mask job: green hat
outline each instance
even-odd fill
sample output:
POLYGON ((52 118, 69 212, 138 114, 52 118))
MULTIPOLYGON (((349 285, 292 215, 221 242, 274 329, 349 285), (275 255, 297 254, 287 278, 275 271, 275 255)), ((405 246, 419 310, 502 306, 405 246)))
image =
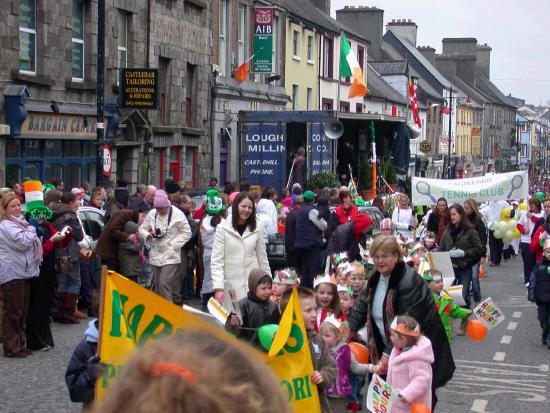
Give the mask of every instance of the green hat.
POLYGON ((55 190, 55 186, 54 185, 50 183, 45 183, 47 184, 43 184, 43 187, 42 192, 45 194, 50 191, 53 190, 55 190))
POLYGON ((423 279, 428 282, 434 281, 438 281, 443 279, 442 273, 440 271, 436 270, 430 270, 423 273, 423 279))
POLYGON ((36 180, 28 180, 23 183, 23 187, 25 195, 26 212, 30 214, 33 218, 38 219, 42 218, 49 220, 53 213, 50 208, 46 207, 44 204, 44 196, 43 187, 41 182, 36 180))
POLYGON ((313 201, 315 197, 315 194, 311 191, 305 191, 303 195, 304 201, 309 202, 313 201))
POLYGON ((216 215, 221 213, 225 208, 225 206, 219 193, 216 189, 211 189, 206 192, 206 212, 211 215, 216 215))
POLYGON ((533 195, 541 201, 541 202, 544 201, 545 197, 545 194, 543 192, 539 191, 537 192, 533 195))
POLYGON ((355 197, 354 204, 356 206, 365 206, 366 204, 364 200, 362 198, 358 197, 356 199, 355 197))

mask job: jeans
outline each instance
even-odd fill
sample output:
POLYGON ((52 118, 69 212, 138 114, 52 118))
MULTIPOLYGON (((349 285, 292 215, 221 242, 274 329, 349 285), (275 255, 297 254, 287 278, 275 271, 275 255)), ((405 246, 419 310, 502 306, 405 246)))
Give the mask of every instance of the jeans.
POLYGON ((471 299, 470 295, 472 279, 472 269, 473 268, 469 267, 465 269, 459 269, 458 278, 458 284, 463 286, 462 294, 464 299, 466 303, 466 307, 469 308, 471 307, 471 299))
POLYGON ((471 282, 472 288, 472 294, 474 302, 480 302, 481 300, 481 290, 479 278, 480 262, 478 261, 477 263, 473 265, 471 269, 472 273, 472 278, 471 282))
POLYGON ((194 283, 194 277, 195 257, 194 250, 192 251, 182 250, 182 259, 181 264, 182 278, 182 282, 181 295, 184 300, 188 300, 195 296, 194 283))
POLYGON ((73 269, 71 273, 60 274, 58 278, 58 284, 57 293, 67 293, 79 295, 80 291, 81 284, 80 265, 80 261, 72 261, 73 269))
POLYGON ((546 345, 550 346, 550 303, 541 303, 537 305, 538 313, 538 317, 542 331, 542 340, 545 341, 546 345))
POLYGON ((520 249, 523 261, 524 275, 524 283, 528 283, 530 280, 530 276, 532 271, 536 264, 536 254, 532 253, 530 249, 529 243, 521 242, 520 245, 520 249))
POLYGON ((494 237, 494 231, 489 231, 489 238, 490 258, 492 263, 496 265, 500 265, 503 253, 503 244, 502 240, 494 237))

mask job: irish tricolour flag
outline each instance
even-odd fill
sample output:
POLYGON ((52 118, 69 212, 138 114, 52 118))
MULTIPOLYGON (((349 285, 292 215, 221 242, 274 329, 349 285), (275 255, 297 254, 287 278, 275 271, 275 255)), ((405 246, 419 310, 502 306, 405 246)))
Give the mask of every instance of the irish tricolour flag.
POLYGON ((341 36, 340 70, 340 77, 352 77, 352 81, 348 95, 349 98, 364 96, 367 92, 367 88, 366 83, 363 77, 363 73, 356 56, 349 43, 344 33, 342 33, 341 36))

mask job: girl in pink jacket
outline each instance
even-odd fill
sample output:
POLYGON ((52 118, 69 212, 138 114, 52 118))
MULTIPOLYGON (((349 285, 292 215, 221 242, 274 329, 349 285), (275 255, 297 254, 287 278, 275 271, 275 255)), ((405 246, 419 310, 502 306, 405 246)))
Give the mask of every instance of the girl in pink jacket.
POLYGON ((399 399, 392 408, 392 413, 410 413, 412 403, 422 403, 431 409, 432 403, 431 395, 432 379, 432 369, 431 365, 434 361, 434 356, 430 340, 421 334, 419 325, 415 319, 409 316, 397 316, 391 324, 391 333, 390 337, 393 347, 389 360, 387 380, 399 393, 399 399))

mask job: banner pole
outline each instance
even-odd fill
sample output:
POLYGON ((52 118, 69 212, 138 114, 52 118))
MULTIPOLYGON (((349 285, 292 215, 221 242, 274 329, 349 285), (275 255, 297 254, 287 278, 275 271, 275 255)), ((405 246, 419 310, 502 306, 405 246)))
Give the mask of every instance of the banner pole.
MULTIPOLYGON (((105 296, 106 282, 106 278, 108 271, 107 265, 102 265, 100 275, 101 279, 100 280, 100 301, 98 321, 99 326, 98 331, 99 335, 101 335, 101 327, 103 324, 104 314, 105 296)), ((101 337, 99 337, 97 349, 97 355, 101 354, 100 353, 101 347, 101 337)))

